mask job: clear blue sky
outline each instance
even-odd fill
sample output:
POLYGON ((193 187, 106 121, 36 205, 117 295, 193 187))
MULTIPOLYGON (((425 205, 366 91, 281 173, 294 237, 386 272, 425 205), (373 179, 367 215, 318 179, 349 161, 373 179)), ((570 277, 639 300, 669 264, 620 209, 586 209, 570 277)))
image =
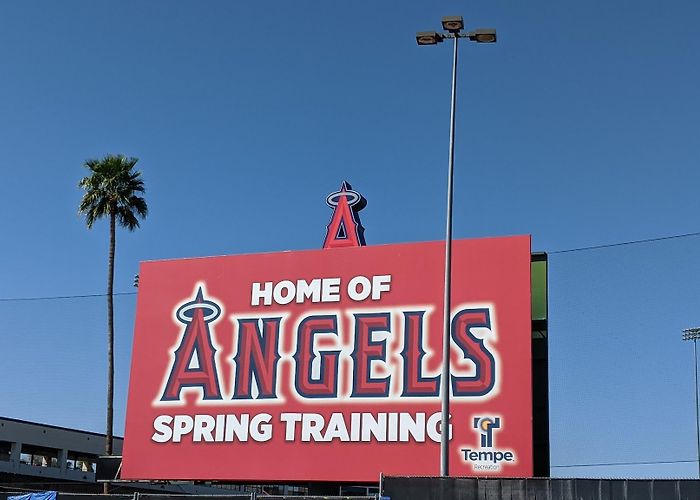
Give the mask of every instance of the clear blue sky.
MULTIPOLYGON (((460 59, 455 192, 455 238, 532 233, 534 250, 549 251, 699 231, 700 38, 697 33, 700 5, 693 1, 481 2, 206 2, 85 1, 0 3, 0 277, 0 415, 98 431, 104 431, 105 298, 23 301, 5 299, 104 293, 106 280, 108 228, 103 222, 89 232, 76 213, 83 160, 113 152, 140 157, 151 214, 136 234, 118 233, 116 292, 133 292, 132 279, 141 260, 320 247, 330 213, 323 198, 347 178, 370 202, 362 214, 368 244, 434 240, 443 238, 451 52, 449 47, 417 47, 414 32, 438 28, 441 15, 462 14, 469 27, 496 26, 500 35, 497 45, 464 44, 460 59)), ((550 254, 551 445, 553 465, 630 461, 691 460, 695 458, 692 346, 681 342, 680 329, 700 324, 700 237, 600 250, 550 254)), ((116 432, 122 433, 135 301, 134 295, 117 298, 117 343, 116 432)), ((697 473, 696 463, 621 467, 553 468, 555 476, 631 477, 689 477, 697 473)))

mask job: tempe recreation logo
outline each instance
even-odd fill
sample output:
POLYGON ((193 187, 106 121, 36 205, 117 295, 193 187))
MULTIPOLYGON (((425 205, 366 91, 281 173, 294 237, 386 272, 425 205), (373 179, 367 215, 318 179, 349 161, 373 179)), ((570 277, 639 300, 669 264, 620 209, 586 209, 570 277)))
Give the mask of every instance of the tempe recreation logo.
POLYGON ((501 428, 501 417, 492 417, 474 417, 473 422, 473 428, 476 429, 480 437, 480 449, 462 448, 461 450, 464 461, 472 464, 473 471, 496 471, 500 470, 503 462, 510 463, 516 463, 516 456, 514 451, 509 449, 499 449, 494 447, 494 431, 501 428))

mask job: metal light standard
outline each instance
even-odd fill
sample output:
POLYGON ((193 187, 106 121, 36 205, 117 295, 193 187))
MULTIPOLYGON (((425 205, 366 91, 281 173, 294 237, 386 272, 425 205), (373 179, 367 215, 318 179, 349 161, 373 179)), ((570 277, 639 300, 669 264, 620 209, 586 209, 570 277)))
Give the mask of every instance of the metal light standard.
POLYGON ((683 330, 682 340, 692 340, 694 344, 694 354, 695 392, 696 424, 697 452, 698 458, 698 476, 700 479, 700 408, 698 404, 698 374, 697 341, 700 337, 700 328, 689 328, 683 330))
POLYGON ((448 37, 454 40, 452 74, 448 172, 447 189, 447 201, 445 251, 444 321, 443 338, 443 362, 441 378, 441 396, 442 402, 441 413, 441 453, 440 470, 441 476, 449 476, 449 406, 450 376, 450 347, 451 341, 450 330, 451 308, 451 269, 452 237, 453 175, 454 167, 454 146, 458 44, 458 39, 463 38, 480 43, 496 43, 496 29, 478 29, 472 32, 462 33, 464 26, 463 18, 459 16, 442 17, 443 33, 435 32, 418 32, 416 38, 418 45, 436 45, 448 37))

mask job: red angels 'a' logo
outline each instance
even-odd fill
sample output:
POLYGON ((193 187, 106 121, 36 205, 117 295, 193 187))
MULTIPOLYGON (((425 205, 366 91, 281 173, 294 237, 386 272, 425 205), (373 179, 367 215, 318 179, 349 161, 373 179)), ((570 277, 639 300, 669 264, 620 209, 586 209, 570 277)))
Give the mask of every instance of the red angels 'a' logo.
POLYGON ((359 213, 367 204, 366 199, 359 193, 353 190, 348 182, 344 180, 339 191, 332 193, 327 197, 326 202, 334 211, 330 221, 327 227, 327 233, 324 241, 323 248, 331 248, 354 247, 365 246, 364 229, 360 222, 359 213))

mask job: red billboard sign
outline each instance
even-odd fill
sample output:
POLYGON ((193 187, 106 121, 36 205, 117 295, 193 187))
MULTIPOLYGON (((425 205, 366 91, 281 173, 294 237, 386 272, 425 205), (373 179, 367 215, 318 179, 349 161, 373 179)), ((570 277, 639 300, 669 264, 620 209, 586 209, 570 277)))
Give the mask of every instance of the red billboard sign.
MULTIPOLYGON (((422 243, 146 262, 141 267, 122 470, 123 479, 185 479, 243 481, 376 481, 381 473, 396 475, 438 475, 440 451, 440 380, 442 357, 443 242, 422 243)), ((528 236, 454 241, 451 337, 450 471, 453 475, 532 476, 531 322, 530 317, 530 240, 528 236)))

